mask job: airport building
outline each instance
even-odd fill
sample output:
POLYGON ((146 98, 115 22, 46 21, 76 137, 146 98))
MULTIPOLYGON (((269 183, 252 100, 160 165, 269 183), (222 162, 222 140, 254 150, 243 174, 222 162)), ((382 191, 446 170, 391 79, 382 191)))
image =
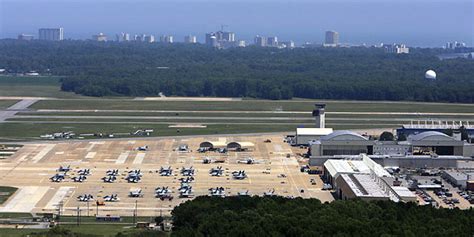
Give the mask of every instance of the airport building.
POLYGON ((349 199, 358 198, 369 201, 372 200, 391 200, 397 202, 409 202, 416 201, 416 196, 406 187, 401 186, 401 183, 389 173, 380 165, 365 155, 362 155, 362 160, 327 160, 324 164, 323 179, 333 187, 336 192, 337 197, 344 200, 349 199))
POLYGON ((474 141, 474 125, 472 125, 467 121, 438 121, 430 120, 432 121, 420 120, 415 121, 411 121, 410 124, 402 125, 402 127, 397 129, 396 132, 398 137, 406 137, 424 132, 431 131, 443 132, 448 131, 453 131, 453 137, 457 137, 458 140, 465 140, 474 141), (466 137, 462 138, 464 132, 466 137))
POLYGON ((64 40, 64 30, 61 26, 61 28, 43 28, 39 29, 38 36, 39 34, 39 40, 55 41, 59 41, 64 40))

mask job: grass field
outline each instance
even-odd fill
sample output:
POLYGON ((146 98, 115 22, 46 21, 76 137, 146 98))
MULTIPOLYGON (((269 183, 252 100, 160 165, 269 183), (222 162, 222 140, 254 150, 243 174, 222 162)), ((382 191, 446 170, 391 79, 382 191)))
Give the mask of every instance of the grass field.
MULTIPOLYGON (((2 204, 12 195, 16 192, 17 188, 14 187, 0 186, 0 204, 2 204)), ((1 214, 0 216, 1 218, 1 214)))
POLYGON ((17 96, 40 97, 46 97, 69 98, 81 98, 82 96, 72 93, 68 92, 64 92, 60 90, 60 86, 59 77, 48 77, 14 76, 0 76, 0 96, 17 96))
POLYGON ((0 100, 0 109, 5 109, 9 107, 19 101, 17 100, 0 100))
MULTIPOLYGON (((39 101, 31 107, 37 109, 88 110, 160 110, 183 111, 302 111, 309 112, 314 109, 314 104, 322 101, 295 100, 283 101, 252 100, 232 101, 157 101, 123 100, 115 99, 99 100, 81 100, 80 102, 73 100, 51 100, 39 101)), ((474 104, 442 104, 434 103, 380 102, 332 101, 324 101, 327 105, 327 112, 414 112, 461 113, 474 113, 474 104)))

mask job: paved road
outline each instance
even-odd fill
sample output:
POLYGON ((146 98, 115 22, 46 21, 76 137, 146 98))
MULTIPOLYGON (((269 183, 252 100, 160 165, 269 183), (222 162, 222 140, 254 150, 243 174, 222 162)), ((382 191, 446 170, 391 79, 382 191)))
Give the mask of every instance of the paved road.
POLYGON ((17 112, 26 110, 27 108, 38 101, 38 99, 25 99, 16 103, 5 110, 0 110, 0 122, 4 122, 5 120, 14 116, 17 112))

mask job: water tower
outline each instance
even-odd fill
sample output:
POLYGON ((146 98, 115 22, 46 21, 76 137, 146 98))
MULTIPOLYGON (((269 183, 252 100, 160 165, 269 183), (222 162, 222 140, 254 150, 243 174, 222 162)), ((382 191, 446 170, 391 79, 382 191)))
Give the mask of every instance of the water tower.
POLYGON ((316 128, 325 128, 325 110, 326 104, 315 104, 316 109, 313 110, 312 114, 315 119, 316 124, 316 128))

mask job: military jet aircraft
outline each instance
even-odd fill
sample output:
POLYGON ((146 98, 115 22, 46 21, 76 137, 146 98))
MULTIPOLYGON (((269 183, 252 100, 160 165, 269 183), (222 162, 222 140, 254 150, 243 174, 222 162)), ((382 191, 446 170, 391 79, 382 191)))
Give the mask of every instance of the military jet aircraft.
POLYGON ((113 170, 108 170, 106 171, 106 175, 113 175, 114 176, 119 174, 119 170, 117 169, 111 169, 113 170))
POLYGON ((243 160, 238 160, 237 163, 246 164, 257 164, 262 162, 263 161, 258 161, 250 157, 247 158, 243 160))
POLYGON ((102 180, 107 183, 112 183, 116 181, 116 176, 114 175, 110 175, 103 177, 102 180))
POLYGON ((155 189, 155 196, 160 199, 163 200, 167 199, 171 201, 173 198, 171 190, 168 189, 168 187, 159 187, 155 189))
POLYGON ((88 177, 84 175, 81 175, 74 177, 71 179, 75 182, 81 182, 81 183, 85 181, 87 178, 88 177))
POLYGON ((270 197, 271 196, 275 196, 274 192, 275 194, 275 189, 272 189, 266 192, 264 192, 264 196, 270 197))
POLYGON ((82 169, 78 171, 79 176, 80 175, 84 175, 84 176, 92 174, 90 173, 90 169, 82 169))
POLYGON ((182 167, 181 172, 182 175, 185 176, 192 176, 194 175, 194 171, 195 171, 192 166, 188 168, 182 167))
POLYGON ((65 178, 65 173, 58 173, 56 174, 50 178, 52 182, 60 182, 64 180, 65 178))
POLYGON ((190 183, 194 181, 194 177, 190 176, 189 176, 185 178, 181 178, 178 180, 182 183, 190 183))
POLYGON ((190 198, 194 196, 192 189, 192 187, 190 186, 183 188, 179 190, 180 194, 179 198, 190 198))
POLYGON ((65 173, 70 171, 71 169, 69 164, 66 168, 66 166, 60 166, 57 171, 60 172, 65 172, 65 173))
POLYGON ((210 188, 209 191, 209 195, 212 196, 225 197, 225 189, 222 187, 218 187, 214 188, 210 188))
POLYGON ((172 168, 170 167, 161 167, 159 172, 161 176, 171 176, 172 174, 172 168))
POLYGON ((107 195, 104 197, 103 198, 105 202, 116 202, 120 201, 120 197, 119 199, 117 194, 113 194, 111 195, 107 195))
POLYGON ((247 176, 245 172, 245 170, 238 170, 240 171, 236 171, 232 172, 232 176, 233 178, 238 180, 242 180, 246 178, 247 178, 247 176))
POLYGON ((83 194, 85 195, 81 195, 77 197, 77 200, 81 202, 88 202, 93 200, 93 196, 90 194, 83 194))
POLYGON ((143 195, 142 190, 140 189, 131 189, 129 193, 129 196, 132 197, 142 197, 143 195))
POLYGON ((238 196, 250 196, 249 191, 247 190, 245 191, 238 192, 238 196))
POLYGON ((141 151, 146 151, 150 148, 146 145, 145 146, 141 146, 137 148, 136 149, 136 150, 141 151))
POLYGON ((224 171, 222 168, 222 166, 218 166, 217 168, 211 168, 209 172, 210 175, 213 176, 221 176, 223 175, 223 171, 224 171))

